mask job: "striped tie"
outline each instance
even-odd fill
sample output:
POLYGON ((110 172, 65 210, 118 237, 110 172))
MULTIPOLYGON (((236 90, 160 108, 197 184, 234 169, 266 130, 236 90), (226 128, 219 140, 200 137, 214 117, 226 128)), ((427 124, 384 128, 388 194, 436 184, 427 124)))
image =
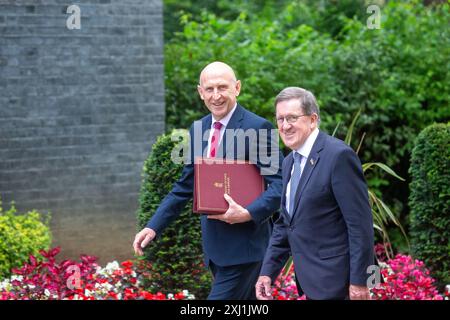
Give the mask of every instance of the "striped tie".
POLYGON ((294 165, 293 163, 294 169, 291 177, 290 184, 289 215, 293 215, 295 204, 295 197, 300 180, 301 174, 301 163, 302 155, 296 152, 294 152, 294 165))
POLYGON ((216 152, 219 145, 220 135, 220 130, 223 124, 217 121, 213 123, 214 131, 213 135, 211 139, 210 150, 210 157, 213 158, 216 156, 216 152))

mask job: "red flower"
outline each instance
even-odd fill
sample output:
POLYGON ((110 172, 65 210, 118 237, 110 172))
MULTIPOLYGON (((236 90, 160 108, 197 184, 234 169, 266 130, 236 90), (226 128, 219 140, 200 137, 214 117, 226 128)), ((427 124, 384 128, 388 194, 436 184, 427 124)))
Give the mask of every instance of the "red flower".
POLYGON ((183 300, 185 297, 183 293, 181 291, 180 293, 176 293, 174 296, 175 300, 183 300))
POLYGON ((150 293, 146 291, 143 291, 139 294, 146 300, 153 300, 153 294, 150 293))
POLYGON ((110 298, 111 299, 118 300, 117 294, 114 292, 109 292, 106 298, 106 299, 110 298))
POLYGON ((129 261, 125 261, 121 263, 122 266, 126 268, 131 268, 133 266, 133 262, 128 260, 129 261))

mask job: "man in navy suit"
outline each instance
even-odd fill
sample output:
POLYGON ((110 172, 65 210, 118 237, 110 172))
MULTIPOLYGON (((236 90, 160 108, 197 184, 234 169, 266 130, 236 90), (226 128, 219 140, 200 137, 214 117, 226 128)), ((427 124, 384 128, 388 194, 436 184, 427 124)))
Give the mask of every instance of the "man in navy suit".
POLYGON ((318 126, 320 119, 319 109, 314 95, 309 91, 296 87, 289 87, 280 92, 275 100, 277 124, 282 141, 293 151, 285 158, 282 166, 283 186, 280 217, 275 223, 258 281, 255 287, 257 299, 271 299, 271 286, 291 254, 294 262, 297 285, 300 293, 304 293, 308 299, 371 299, 367 286, 368 267, 373 264, 374 251, 373 224, 371 210, 368 199, 368 191, 359 159, 355 152, 343 142, 319 131, 318 126))
MULTIPOLYGON (((224 195, 230 206, 226 213, 219 215, 201 215, 202 240, 205 263, 212 271, 214 280, 208 299, 256 299, 254 285, 257 281, 262 261, 269 241, 271 230, 270 217, 279 209, 282 185, 280 164, 284 159, 278 148, 277 134, 270 122, 248 111, 237 103, 237 97, 240 93, 241 85, 231 67, 221 62, 213 62, 204 68, 201 74, 198 89, 201 98, 211 113, 193 124, 190 130, 191 152, 191 160, 198 156, 204 156, 247 160, 257 165, 264 177, 267 188, 257 199, 245 208, 236 203, 230 196, 224 195)), ((173 186, 172 190, 164 199, 157 210, 144 229, 136 235, 133 245, 136 254, 143 255, 142 249, 171 222, 176 219, 187 202, 193 197, 194 175, 193 160, 189 163, 185 163, 181 177, 173 186)))

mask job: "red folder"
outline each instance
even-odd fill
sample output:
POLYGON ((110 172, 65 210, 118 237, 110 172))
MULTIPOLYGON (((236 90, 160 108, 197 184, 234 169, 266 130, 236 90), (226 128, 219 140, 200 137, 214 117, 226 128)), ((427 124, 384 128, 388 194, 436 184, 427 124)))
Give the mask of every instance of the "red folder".
POLYGON ((222 214, 226 212, 229 206, 224 197, 225 192, 231 196, 236 203, 244 207, 252 203, 265 189, 264 179, 260 174, 259 168, 255 165, 245 161, 239 160, 204 158, 196 158, 194 165, 194 193, 193 210, 195 213, 210 214, 222 214))

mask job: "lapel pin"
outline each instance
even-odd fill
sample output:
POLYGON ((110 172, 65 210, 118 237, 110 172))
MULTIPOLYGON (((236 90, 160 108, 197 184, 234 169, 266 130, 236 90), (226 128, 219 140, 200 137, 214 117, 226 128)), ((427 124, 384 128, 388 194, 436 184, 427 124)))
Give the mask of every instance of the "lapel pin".
POLYGON ((310 163, 313 167, 315 163, 315 160, 312 158, 310 159, 310 163))

